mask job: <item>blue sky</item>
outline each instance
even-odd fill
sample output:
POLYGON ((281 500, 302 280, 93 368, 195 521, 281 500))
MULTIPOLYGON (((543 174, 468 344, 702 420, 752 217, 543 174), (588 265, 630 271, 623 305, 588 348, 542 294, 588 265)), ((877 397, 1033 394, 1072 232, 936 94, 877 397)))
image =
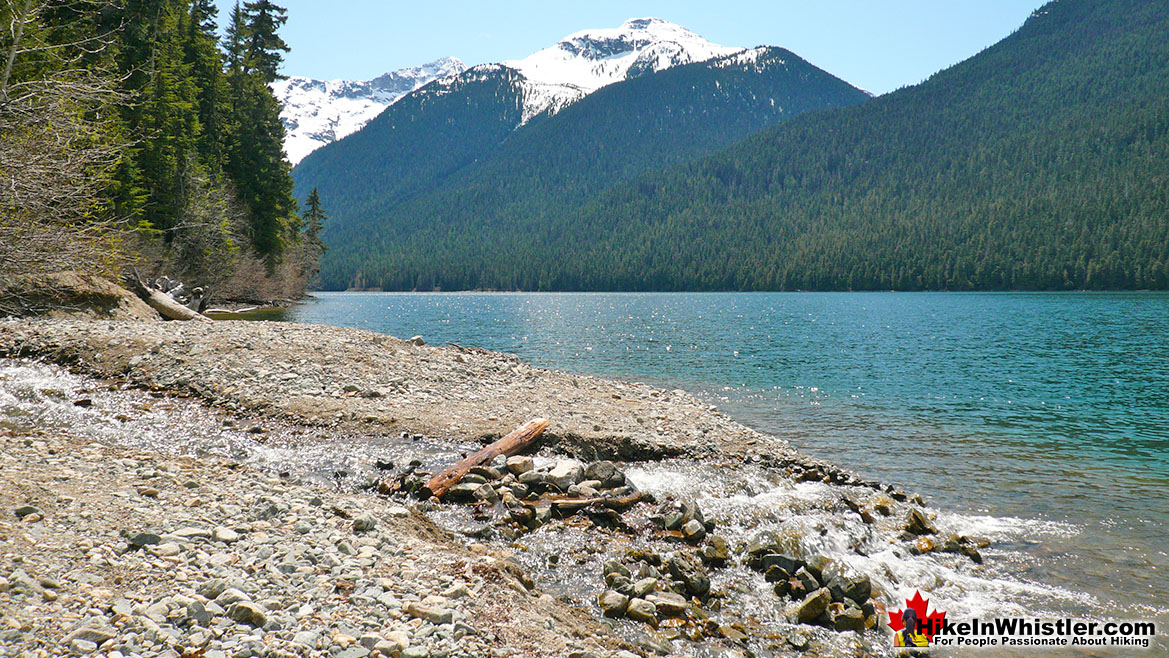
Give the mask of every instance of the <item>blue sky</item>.
MULTIPOLYGON (((388 71, 424 63, 450 54, 470 65, 519 58, 547 46, 582 28, 614 27, 631 17, 656 16, 678 23, 716 43, 731 46, 775 45, 785 47, 824 69, 856 85, 879 94, 913 83, 976 53, 1011 33, 1042 3, 1036 0, 815 0, 710 0, 703 2, 644 0, 592 0, 565 2, 450 0, 439 2, 368 0, 275 0, 288 9, 289 20, 282 33, 292 49, 286 60, 284 74, 323 78, 369 79, 388 71)), ((235 1, 217 0, 223 19, 235 1)))

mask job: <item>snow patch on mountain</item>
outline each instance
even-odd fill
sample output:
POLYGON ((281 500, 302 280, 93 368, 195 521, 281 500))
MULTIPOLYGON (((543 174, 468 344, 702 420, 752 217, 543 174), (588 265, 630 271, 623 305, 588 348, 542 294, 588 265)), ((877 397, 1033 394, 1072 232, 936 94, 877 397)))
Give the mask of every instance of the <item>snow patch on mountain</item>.
POLYGON ((314 150, 359 130, 391 104, 413 91, 436 79, 459 74, 467 68, 458 58, 446 57, 424 65, 391 72, 367 81, 332 80, 325 81, 302 77, 291 77, 272 84, 273 92, 283 107, 281 116, 286 132, 284 150, 290 162, 294 165, 314 150))

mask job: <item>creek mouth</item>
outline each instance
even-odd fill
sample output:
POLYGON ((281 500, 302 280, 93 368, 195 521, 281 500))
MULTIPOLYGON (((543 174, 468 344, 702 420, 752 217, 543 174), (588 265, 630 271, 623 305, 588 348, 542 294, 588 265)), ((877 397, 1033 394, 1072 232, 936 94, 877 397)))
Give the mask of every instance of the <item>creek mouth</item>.
MULTIPOLYGON (((727 567, 708 570, 717 605, 707 611, 717 624, 738 624, 748 632, 744 645, 721 639, 669 641, 673 632, 626 619, 607 620, 615 633, 650 650, 667 648, 678 655, 715 656, 745 645, 756 656, 880 654, 888 650, 889 636, 880 630, 839 633, 813 625, 793 623, 793 602, 777 597, 763 575, 746 566, 741 550, 762 532, 776 533, 786 552, 807 558, 821 556, 871 577, 874 602, 894 610, 918 588, 948 602, 947 612, 956 616, 1059 615, 1066 609, 1099 610, 1099 604, 1087 595, 1042 584, 1020 574, 1033 562, 1027 549, 1042 535, 1075 532, 1066 525, 932 511, 938 532, 985 537, 982 565, 961 554, 934 552, 916 555, 904 534, 905 503, 894 503, 892 513, 868 522, 843 501, 869 506, 881 493, 870 486, 796 481, 766 466, 676 459, 619 464, 631 485, 659 501, 690 501, 700 507, 714 534, 725 538, 733 553, 727 567)), ((226 457, 268 472, 337 489, 354 490, 414 463, 414 470, 435 472, 479 445, 412 434, 356 434, 243 415, 167 393, 142 391, 118 382, 94 379, 29 359, 0 360, 0 423, 12 427, 63 428, 94 441, 167 454, 226 457)), ((605 562, 628 561, 631 553, 670 555, 688 549, 674 537, 649 529, 657 504, 639 505, 624 515, 635 533, 602 529, 578 517, 559 518, 518 536, 508 532, 502 509, 413 502, 469 545, 482 544, 510 551, 540 589, 602 617, 597 597, 605 590, 605 562)), ((544 448, 535 458, 536 466, 547 466, 564 457, 544 448)))

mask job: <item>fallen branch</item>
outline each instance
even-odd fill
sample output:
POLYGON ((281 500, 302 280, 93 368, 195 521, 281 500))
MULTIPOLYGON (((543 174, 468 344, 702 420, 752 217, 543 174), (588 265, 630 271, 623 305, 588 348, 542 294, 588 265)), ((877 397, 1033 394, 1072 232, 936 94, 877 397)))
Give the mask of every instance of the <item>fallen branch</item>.
POLYGON ((458 484, 473 467, 488 464, 496 457, 500 455, 510 456, 519 452, 531 444, 550 426, 548 419, 538 418, 527 423, 504 437, 437 474, 428 483, 426 488, 432 495, 441 499, 451 488, 458 484))
POLYGON ((194 321, 212 321, 211 319, 180 304, 168 295, 147 286, 143 283, 138 275, 134 274, 127 274, 125 278, 135 293, 164 317, 174 320, 194 321))

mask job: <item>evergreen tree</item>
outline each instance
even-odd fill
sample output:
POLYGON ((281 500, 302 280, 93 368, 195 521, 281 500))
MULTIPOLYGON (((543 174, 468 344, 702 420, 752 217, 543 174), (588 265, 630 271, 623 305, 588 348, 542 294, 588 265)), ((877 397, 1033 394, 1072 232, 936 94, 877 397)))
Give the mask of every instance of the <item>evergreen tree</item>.
POLYGON ((278 33, 279 28, 287 21, 286 10, 267 0, 258 0, 245 3, 244 8, 248 31, 245 63, 247 70, 268 84, 282 78, 278 71, 283 62, 283 54, 290 50, 278 33))
POLYGON ((305 225, 305 244, 322 254, 327 250, 320 238, 321 231, 328 218, 322 206, 317 188, 313 187, 306 200, 302 219, 305 225))

